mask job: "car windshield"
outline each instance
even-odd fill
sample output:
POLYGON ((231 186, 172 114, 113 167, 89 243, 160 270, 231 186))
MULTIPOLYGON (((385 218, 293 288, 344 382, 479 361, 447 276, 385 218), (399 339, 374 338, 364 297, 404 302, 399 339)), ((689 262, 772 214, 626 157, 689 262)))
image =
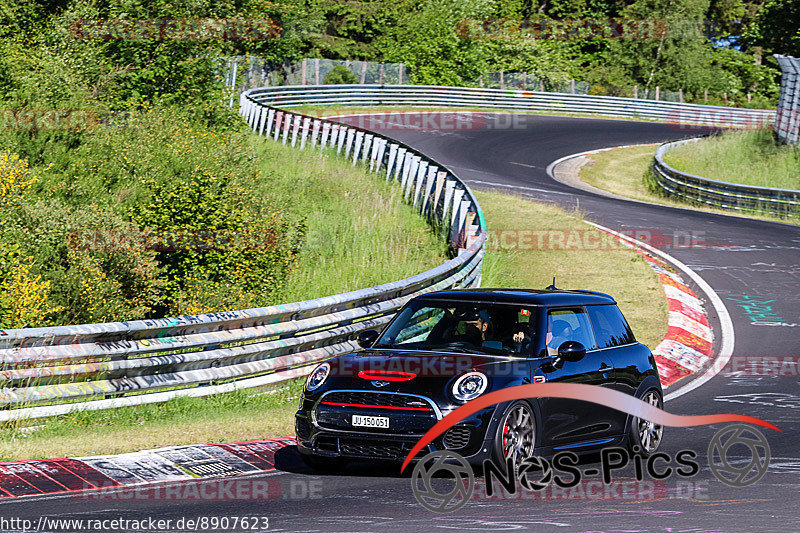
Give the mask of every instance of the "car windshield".
POLYGON ((378 340, 375 347, 439 351, 450 351, 464 353, 481 353, 497 355, 514 355, 527 356, 531 354, 534 343, 537 308, 532 306, 440 301, 430 302, 413 302, 401 311, 397 318, 378 340))

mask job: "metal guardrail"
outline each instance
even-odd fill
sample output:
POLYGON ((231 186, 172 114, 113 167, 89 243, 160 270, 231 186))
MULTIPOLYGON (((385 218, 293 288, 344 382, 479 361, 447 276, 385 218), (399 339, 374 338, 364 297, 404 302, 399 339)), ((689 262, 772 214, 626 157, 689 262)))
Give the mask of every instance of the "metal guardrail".
POLYGON ((285 109, 297 106, 332 106, 336 105, 357 106, 453 107, 466 108, 508 109, 523 111, 578 114, 650 120, 680 124, 705 125, 720 127, 757 128, 775 122, 775 111, 769 110, 737 108, 617 97, 500 89, 426 86, 358 85, 324 85, 314 86, 265 87, 248 91, 248 97, 253 101, 285 109))
POLYGON ((356 348, 355 337, 364 329, 381 328, 408 299, 436 290, 479 285, 487 228, 480 206, 469 188, 450 170, 400 142, 357 128, 277 109, 255 102, 247 91, 240 96, 240 112, 254 131, 300 148, 331 149, 400 184, 404 198, 447 235, 458 256, 437 267, 407 279, 352 292, 306 301, 252 309, 161 319, 0 331, 0 421, 51 416, 81 409, 101 409, 163 401, 178 396, 197 396, 278 382, 308 373, 316 362, 356 348))
POLYGON ((769 188, 732 183, 710 179, 686 173, 675 169, 664 162, 664 155, 673 148, 703 139, 699 137, 660 145, 656 150, 653 163, 653 170, 657 182, 668 195, 674 196, 690 201, 745 213, 764 213, 786 217, 794 217, 800 215, 800 191, 769 188))
POLYGON ((778 112, 775 122, 774 132, 781 142, 797 145, 800 141, 800 58, 779 55, 775 55, 782 72, 780 93, 778 105, 778 112))

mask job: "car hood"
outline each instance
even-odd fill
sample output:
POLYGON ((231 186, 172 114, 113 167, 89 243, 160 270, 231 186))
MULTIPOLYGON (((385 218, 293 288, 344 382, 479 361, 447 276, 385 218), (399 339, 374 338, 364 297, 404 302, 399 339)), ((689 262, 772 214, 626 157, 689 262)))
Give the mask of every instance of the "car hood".
POLYGON ((495 367, 523 361, 521 359, 506 356, 428 351, 373 349, 342 355, 330 360, 332 377, 383 380, 393 382, 409 381, 422 378, 448 380, 471 370, 480 370, 490 374, 495 367))

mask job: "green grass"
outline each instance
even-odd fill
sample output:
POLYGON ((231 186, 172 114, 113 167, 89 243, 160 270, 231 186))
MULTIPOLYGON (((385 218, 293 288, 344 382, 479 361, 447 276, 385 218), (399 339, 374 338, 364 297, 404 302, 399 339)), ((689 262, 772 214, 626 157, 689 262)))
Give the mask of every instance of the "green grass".
POLYGON ((698 204, 693 204, 669 197, 659 192, 654 192, 655 187, 651 188, 646 184, 655 182, 651 173, 651 169, 655 148, 654 144, 609 150, 588 156, 589 162, 580 169, 580 179, 584 182, 600 189, 641 201, 720 214, 732 215, 749 218, 798 224, 800 221, 790 218, 786 219, 767 215, 744 214, 698 204))
POLYGON ((267 176, 263 189, 253 193, 279 196, 287 203, 291 211, 305 213, 308 227, 296 267, 290 274, 281 295, 282 302, 300 301, 360 289, 409 277, 439 265, 446 258, 447 245, 413 207, 403 203, 400 187, 388 184, 381 173, 371 174, 360 165, 354 167, 333 151, 306 148, 302 151, 267 140, 256 140, 256 157, 262 161, 261 169, 267 176))
POLYGON ((678 147, 668 152, 665 157, 665 162, 678 170, 712 179, 756 186, 796 190, 800 189, 800 150, 792 146, 776 144, 771 131, 730 131, 678 147))
POLYGON ((293 417, 304 379, 297 379, 284 386, 269 390, 244 390, 201 398, 178 398, 162 403, 99 411, 84 411, 52 418, 7 425, 0 432, 0 460, 13 460, 85 456, 97 454, 116 454, 169 445, 244 441, 268 437, 288 436, 293 434, 293 417))

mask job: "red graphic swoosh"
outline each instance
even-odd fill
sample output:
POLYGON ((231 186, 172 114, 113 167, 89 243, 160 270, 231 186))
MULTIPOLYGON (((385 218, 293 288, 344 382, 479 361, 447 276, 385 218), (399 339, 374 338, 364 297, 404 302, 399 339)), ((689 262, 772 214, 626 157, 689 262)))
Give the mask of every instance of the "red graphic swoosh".
POLYGON ((699 415, 689 416, 671 414, 625 393, 594 385, 557 383, 520 385, 486 394, 469 402, 453 411, 438 422, 421 438, 408 454, 401 468, 401 473, 414 457, 428 444, 447 430, 468 416, 482 409, 499 403, 521 399, 546 397, 582 400, 602 405, 664 426, 677 427, 687 427, 729 422, 739 422, 750 423, 781 432, 779 428, 761 419, 745 415, 729 414, 699 415))

